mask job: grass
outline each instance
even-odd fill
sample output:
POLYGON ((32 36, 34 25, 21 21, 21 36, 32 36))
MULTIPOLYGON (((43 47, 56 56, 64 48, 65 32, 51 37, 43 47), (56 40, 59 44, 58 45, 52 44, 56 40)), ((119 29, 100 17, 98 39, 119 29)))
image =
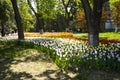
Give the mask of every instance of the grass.
POLYGON ((10 42, 4 41, 0 41, 1 45, 0 46, 0 53, 1 51, 0 55, 0 59, 4 58, 2 59, 9 59, 7 58, 12 59, 18 57, 20 57, 28 55, 28 52, 30 55, 31 51, 35 50, 34 49, 34 45, 29 43, 25 43, 14 41, 8 41, 10 42))
POLYGON ((81 69, 77 71, 73 72, 73 71, 66 73, 61 72, 51 59, 46 53, 41 52, 42 50, 36 45, 32 45, 34 44, 26 42, 8 41, 0 41, 0 80, 120 80, 120 74, 119 74, 115 72, 108 72, 92 70, 81 69))
POLYGON ((78 34, 73 34, 74 37, 78 38, 87 39, 88 38, 88 34, 86 33, 82 33, 78 34))
MULTIPOLYGON (((99 34, 99 38, 102 39, 115 40, 120 40, 120 33, 110 32, 104 32, 106 33, 101 33, 99 34)), ((85 39, 88 39, 88 34, 86 33, 82 33, 80 34, 73 34, 74 37, 85 39)))
POLYGON ((105 38, 109 40, 120 40, 120 33, 110 32, 106 32, 108 33, 100 33, 100 38, 105 38))

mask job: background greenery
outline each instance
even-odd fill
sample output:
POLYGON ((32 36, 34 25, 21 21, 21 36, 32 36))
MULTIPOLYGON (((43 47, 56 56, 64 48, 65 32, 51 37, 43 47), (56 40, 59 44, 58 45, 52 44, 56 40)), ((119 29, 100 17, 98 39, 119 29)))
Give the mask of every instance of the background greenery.
MULTIPOLYGON (((57 31, 57 32, 61 31, 65 31, 68 25, 69 25, 70 31, 75 32, 87 32, 86 23, 84 12, 80 0, 76 0, 74 1, 70 0, 70 2, 67 1, 69 0, 63 0, 65 4, 64 6, 63 2, 55 0, 45 0, 47 1, 41 0, 30 0, 33 8, 35 12, 39 15, 39 17, 35 15, 35 14, 28 3, 27 0, 23 1, 22 0, 18 0, 18 6, 22 20, 23 26, 25 32, 28 31, 36 31, 36 28, 39 33, 40 29, 38 28, 42 27, 44 30, 45 31, 57 31), (40 19, 41 25, 40 23, 40 27, 36 27, 37 25, 37 18, 40 19), (70 8, 70 10, 69 12, 65 9, 68 8, 70 8)), ((15 24, 16 24, 14 20, 14 15, 12 7, 10 0, 0 0, 0 10, 1 12, 0 17, 0 21, 2 21, 2 23, 0 25, 2 30, 2 27, 4 23, 5 32, 8 33, 9 33, 17 29, 15 24)), ((111 16, 114 21, 111 23, 117 25, 119 27, 119 8, 119 0, 110 0, 110 3, 107 5, 110 6, 110 11, 112 15, 113 16, 111 16)), ((104 24, 107 18, 107 10, 106 12, 105 7, 103 7, 102 20, 100 30, 101 32, 105 31, 104 28, 104 24)), ((92 7, 92 4, 91 5, 92 7)))

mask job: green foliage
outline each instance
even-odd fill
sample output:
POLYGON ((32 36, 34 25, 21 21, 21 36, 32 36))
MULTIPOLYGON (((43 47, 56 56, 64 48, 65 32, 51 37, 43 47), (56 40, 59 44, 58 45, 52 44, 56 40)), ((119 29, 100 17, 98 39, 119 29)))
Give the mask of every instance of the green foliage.
POLYGON ((37 13, 42 14, 45 20, 46 19, 51 19, 55 18, 56 13, 55 6, 57 3, 57 1, 55 0, 35 0, 36 4, 37 8, 36 6, 37 10, 37 13))
POLYGON ((13 28, 15 28, 14 24, 15 26, 14 17, 12 6, 10 2, 10 0, 0 0, 0 13, 1 11, 0 15, 0 19, 1 23, 0 26, 1 24, 2 28, 4 25, 5 33, 7 33, 11 32, 13 28), (2 25, 3 25, 3 26, 2 26, 2 25))
POLYGON ((35 20, 34 21, 32 13, 30 13, 30 10, 28 5, 26 1, 22 1, 18 3, 21 3, 19 4, 19 8, 22 19, 23 27, 25 31, 29 31, 32 27, 33 29, 33 24, 35 20))
POLYGON ((0 16, 0 20, 3 20, 5 23, 8 19, 8 16, 10 16, 6 13, 8 13, 8 5, 6 1, 0 1, 0 12, 1 12, 0 16))
POLYGON ((58 13, 57 16, 57 20, 56 18, 57 24, 56 28, 57 26, 56 31, 58 30, 59 31, 64 31, 67 24, 66 23, 65 18, 62 14, 58 13))
POLYGON ((109 0, 111 9, 115 8, 114 7, 113 3, 114 5, 114 3, 120 1, 118 0, 109 0))
POLYGON ((114 12, 113 10, 113 16, 114 20, 113 23, 116 24, 117 27, 115 31, 117 32, 118 30, 117 29, 120 25, 120 1, 117 1, 113 3, 114 9, 113 7, 114 12))

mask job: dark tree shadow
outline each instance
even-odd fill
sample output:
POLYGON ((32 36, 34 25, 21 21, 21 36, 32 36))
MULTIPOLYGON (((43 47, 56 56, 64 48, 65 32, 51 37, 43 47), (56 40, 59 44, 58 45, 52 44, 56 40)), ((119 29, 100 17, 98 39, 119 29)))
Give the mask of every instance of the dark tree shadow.
POLYGON ((23 57, 21 57, 13 58, 19 53, 15 53, 21 51, 28 49, 32 49, 32 47, 28 46, 29 47, 25 46, 24 47, 20 45, 17 44, 19 43, 15 43, 13 44, 7 45, 3 45, 1 46, 0 44, 0 80, 27 80, 25 79, 35 80, 31 74, 26 72, 13 72, 10 68, 12 64, 18 64, 22 62, 33 62, 40 61, 49 63, 53 61, 49 58, 49 56, 44 53, 42 53, 38 51, 38 53, 34 55, 35 54, 30 54, 23 57))
POLYGON ((12 71, 10 68, 11 65, 14 60, 8 59, 4 60, 0 60, 0 80, 18 80, 31 79, 33 78, 31 74, 24 72, 17 73, 13 72, 12 71))
POLYGON ((47 70, 41 74, 37 75, 39 77, 46 77, 47 80, 76 80, 76 78, 74 77, 72 77, 66 73, 64 73, 60 70, 47 70), (52 75, 53 73, 54 75, 55 76, 52 75))
POLYGON ((93 69, 95 70, 91 69, 87 69, 81 68, 82 69, 78 69, 78 71, 73 70, 69 70, 75 73, 79 73, 71 80, 120 80, 120 73, 114 72, 115 71, 111 72, 112 71, 107 72, 102 70, 97 70, 93 69))

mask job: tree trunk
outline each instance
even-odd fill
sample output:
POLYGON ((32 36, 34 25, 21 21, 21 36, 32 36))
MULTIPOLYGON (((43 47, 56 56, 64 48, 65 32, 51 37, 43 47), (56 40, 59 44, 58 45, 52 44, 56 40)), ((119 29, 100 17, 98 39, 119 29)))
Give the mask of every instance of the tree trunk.
POLYGON ((5 32, 4 23, 5 22, 1 21, 1 36, 4 37, 5 36, 5 32))
POLYGON ((24 40, 24 34, 22 25, 21 20, 21 19, 18 9, 17 4, 17 0, 11 0, 14 11, 16 23, 17 23, 18 33, 18 40, 24 40))
POLYGON ((99 44, 99 33, 97 32, 89 32, 88 35, 88 42, 90 46, 98 46, 99 44))
POLYGON ((88 34, 88 42, 90 46, 94 46, 94 47, 99 45, 99 31, 100 23, 102 12, 102 0, 94 0, 93 3, 93 10, 91 9, 90 4, 88 0, 81 0, 81 1, 83 5, 84 10, 87 22, 88 34))
POLYGON ((39 32, 40 28, 40 22, 39 17, 36 13, 35 17, 36 15, 36 24, 35 29, 36 27, 35 31, 38 32, 39 32))
POLYGON ((44 32, 44 21, 42 17, 42 14, 37 13, 34 9, 31 3, 30 4, 30 0, 27 0, 29 6, 33 12, 36 18, 36 32, 39 32, 39 30, 42 35, 44 32))
POLYGON ((36 17, 36 32, 40 32, 40 34, 43 34, 44 33, 43 28, 44 30, 44 21, 42 17, 42 15, 36 13, 35 15, 36 17))
MULTIPOLYGON (((70 27, 70 10, 68 10, 68 8, 70 4, 70 1, 72 0, 68 0, 67 4, 66 2, 65 4, 65 0, 62 0, 62 3, 64 7, 66 20, 66 31, 69 31, 70 27)), ((71 8, 70 7, 70 9, 71 9, 71 8)))

